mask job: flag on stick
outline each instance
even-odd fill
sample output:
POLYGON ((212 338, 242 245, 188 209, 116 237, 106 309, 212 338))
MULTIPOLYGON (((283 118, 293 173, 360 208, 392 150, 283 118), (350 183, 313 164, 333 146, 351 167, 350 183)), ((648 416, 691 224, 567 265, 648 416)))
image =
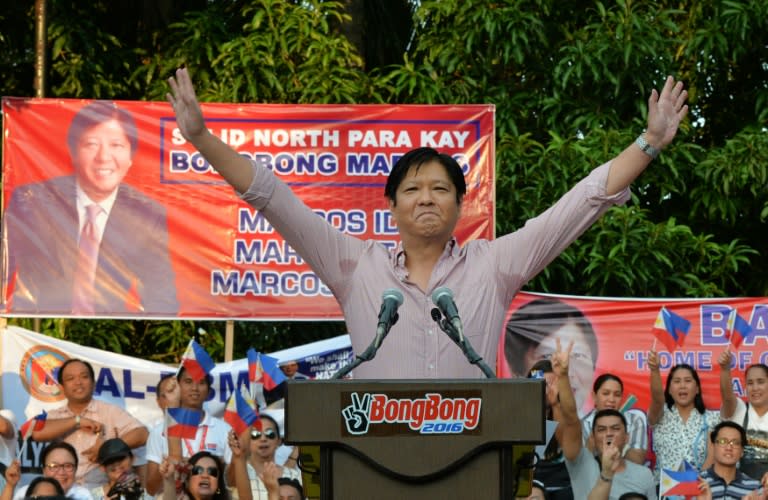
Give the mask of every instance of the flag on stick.
POLYGON ((45 425, 45 422, 47 417, 47 413, 43 410, 42 413, 38 414, 27 421, 20 427, 19 432, 21 436, 22 442, 30 439, 34 431, 39 431, 43 429, 45 425))
POLYGON ((195 439, 198 427, 203 417, 203 412, 197 410, 182 408, 167 408, 166 419, 167 436, 190 439, 195 439))
POLYGON ((238 390, 234 390, 229 399, 224 414, 224 419, 235 431, 237 435, 241 434, 259 417, 253 408, 238 390))
POLYGON ((732 309, 727 324, 727 335, 734 349, 738 349, 745 339, 749 336, 753 329, 746 320, 743 319, 738 313, 736 309, 732 309))
POLYGON ((674 352, 676 348, 682 345, 689 330, 691 325, 690 321, 668 310, 663 306, 659 311, 658 315, 652 330, 653 335, 661 342, 663 343, 669 352, 674 352))
POLYGON ((273 390, 280 384, 286 380, 285 375, 279 367, 277 358, 272 357, 262 354, 259 357, 261 365, 263 368, 263 378, 262 382, 266 390, 273 390))
POLYGON ((197 343, 193 338, 189 344, 182 358, 181 365, 197 383, 202 380, 214 369, 215 364, 204 348, 197 343))
POLYGON ((660 496, 665 496, 680 495, 684 496, 700 494, 698 470, 685 468, 687 469, 683 471, 674 471, 662 468, 660 476, 660 496))

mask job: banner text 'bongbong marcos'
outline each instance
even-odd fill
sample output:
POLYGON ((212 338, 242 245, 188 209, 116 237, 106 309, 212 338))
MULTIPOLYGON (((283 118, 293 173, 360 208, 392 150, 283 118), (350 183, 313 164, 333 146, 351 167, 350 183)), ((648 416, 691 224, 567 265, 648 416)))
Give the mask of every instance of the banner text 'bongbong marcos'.
MULTIPOLYGON (((4 219, 3 243, 7 249, 2 271, 2 312, 14 315, 81 315, 73 307, 74 271, 80 263, 78 207, 83 211, 81 184, 110 193, 96 217, 96 226, 101 233, 94 316, 249 317, 264 319, 341 319, 341 313, 329 290, 259 212, 241 200, 179 132, 169 104, 157 103, 5 98, 3 102, 5 136, 3 169, 4 219)), ((272 169, 317 214, 339 230, 359 238, 380 240, 386 246, 396 246, 398 235, 383 194, 386 178, 395 162, 410 149, 427 145, 455 157, 463 168, 468 186, 456 235, 460 242, 494 236, 494 108, 490 106, 339 106, 245 105, 205 104, 204 111, 210 131, 262 168, 272 169)))

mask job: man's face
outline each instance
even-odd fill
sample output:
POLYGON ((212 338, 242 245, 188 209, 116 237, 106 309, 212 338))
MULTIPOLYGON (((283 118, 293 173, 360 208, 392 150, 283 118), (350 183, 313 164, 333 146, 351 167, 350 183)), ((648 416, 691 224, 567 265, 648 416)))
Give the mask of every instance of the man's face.
POLYGON ((78 184, 93 201, 99 202, 107 198, 119 186, 132 164, 130 142, 119 122, 113 119, 85 130, 78 141, 73 158, 78 184))
POLYGON ((286 376, 290 378, 294 376, 298 371, 298 365, 296 361, 292 361, 282 365, 280 367, 283 372, 286 376))
POLYGON ((457 201, 456 189, 442 164, 435 160, 410 169, 396 190, 396 203, 390 200, 390 209, 402 237, 420 238, 427 240, 447 241, 452 235, 459 218, 461 205, 457 201))
POLYGON ((714 445, 714 463, 726 466, 736 466, 742 456, 744 443, 741 440, 741 433, 736 429, 728 427, 722 427, 718 433, 714 445))
POLYGON ((620 417, 616 416, 604 416, 595 421, 593 432, 597 450, 602 455, 604 445, 611 444, 615 445, 620 450, 622 450, 627 441, 626 429, 620 417))
POLYGON ((67 400, 71 403, 88 403, 92 398, 94 386, 94 382, 88 369, 84 363, 78 362, 73 362, 65 366, 62 374, 62 389, 67 400))
POLYGON ((180 389, 175 377, 169 376, 160 383, 158 395, 156 395, 157 399, 157 404, 160 409, 175 408, 180 406, 180 389))
POLYGON ((197 382, 184 370, 179 381, 180 393, 180 403, 182 407, 193 409, 201 409, 208 395, 209 387, 204 379, 198 382, 197 382))

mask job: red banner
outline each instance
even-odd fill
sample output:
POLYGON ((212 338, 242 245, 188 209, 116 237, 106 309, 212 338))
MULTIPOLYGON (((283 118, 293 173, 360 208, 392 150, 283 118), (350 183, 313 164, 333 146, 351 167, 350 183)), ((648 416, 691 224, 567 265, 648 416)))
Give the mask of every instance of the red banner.
MULTIPOLYGON (((92 308, 94 316, 292 319, 342 319, 341 312, 327 288, 257 212, 241 200, 179 134, 170 106, 166 103, 118 102, 107 104, 122 111, 107 125, 93 116, 93 101, 3 98, 3 226, 2 313, 7 315, 76 316, 92 308), (100 299, 80 309, 73 309, 73 271, 95 266, 78 246, 84 224, 74 201, 81 187, 106 190, 115 179, 121 181, 109 209, 94 214, 97 234, 101 234, 95 296, 100 299), (126 214, 118 224, 117 214, 126 214)), ((234 105, 208 104, 203 106, 208 127, 221 139, 286 181, 306 204, 340 230, 363 239, 376 239, 393 246, 398 239, 383 192, 387 175, 398 158, 413 147, 430 146, 455 157, 464 169, 468 187, 456 236, 460 242, 494 236, 494 106, 484 105, 448 106, 234 105)))
POLYGON ((545 359, 554 352, 558 337, 564 350, 574 341, 569 371, 577 402, 584 411, 592 408, 591 395, 594 378, 608 372, 618 375, 624 382, 624 396, 636 395, 638 408, 647 409, 649 397, 648 351, 655 346, 660 358, 662 378, 665 384, 668 370, 676 364, 688 364, 696 369, 701 380, 703 400, 708 408, 719 408, 720 401, 718 356, 728 347, 731 333, 728 320, 737 313, 750 327, 739 348, 730 347, 735 359, 732 373, 734 390, 739 396, 745 396, 744 370, 753 363, 768 363, 768 298, 676 299, 659 299, 649 300, 608 298, 604 299, 520 293, 513 301, 505 328, 501 335, 497 364, 500 375, 524 375, 537 360, 545 359), (690 328, 679 346, 671 352, 652 333, 662 307, 690 322, 690 328))

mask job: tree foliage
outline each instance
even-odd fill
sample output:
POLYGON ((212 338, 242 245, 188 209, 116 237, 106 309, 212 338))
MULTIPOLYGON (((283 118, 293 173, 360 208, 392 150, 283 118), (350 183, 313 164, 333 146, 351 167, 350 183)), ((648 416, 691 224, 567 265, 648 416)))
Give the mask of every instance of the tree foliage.
MULTIPOLYGON (((362 0, 218 0, 181 3, 168 0, 156 1, 154 10, 130 9, 148 2, 125 2, 125 11, 116 12, 112 1, 49 0, 49 96, 163 100, 167 76, 182 63, 190 66, 202 100, 225 102, 315 103, 491 103, 496 105, 497 234, 510 233, 547 207, 592 168, 617 154, 643 130, 648 96, 670 73, 687 83, 691 111, 676 140, 634 185, 632 203, 612 210, 529 285, 530 290, 587 295, 712 297, 768 294, 765 266, 768 244, 765 221, 768 216, 768 3, 761 0, 729 1, 624 0, 577 2, 570 0, 422 0, 418 2, 362 0)), ((200 325, 210 332, 205 341, 214 354, 222 352, 223 323, 140 321, 129 322, 43 320, 43 331, 89 345, 170 362, 200 325)), ((4 95, 31 95, 32 8, 22 2, 0 12, 0 73, 4 95)), ((271 351, 343 331, 343 324, 272 324, 237 322, 237 355, 249 345, 271 351)))

